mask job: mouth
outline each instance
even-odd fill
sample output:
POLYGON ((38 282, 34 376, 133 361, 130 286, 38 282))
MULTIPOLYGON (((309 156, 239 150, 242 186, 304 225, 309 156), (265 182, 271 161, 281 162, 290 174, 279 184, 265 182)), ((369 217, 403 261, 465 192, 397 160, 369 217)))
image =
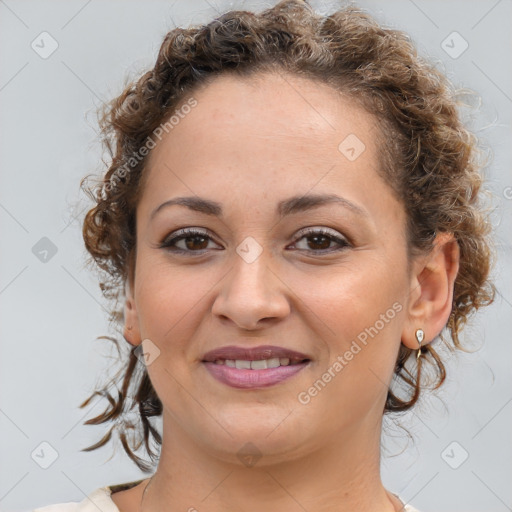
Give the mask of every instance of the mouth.
POLYGON ((281 347, 271 346, 263 346, 252 348, 229 346, 211 351, 204 355, 202 362, 212 376, 221 382, 229 386, 239 388, 260 388, 274 385, 296 374, 311 362, 311 358, 302 353, 281 347))
POLYGON ((309 359, 293 360, 289 358, 269 358, 267 359, 250 360, 230 359, 216 359, 213 363, 217 365, 225 365, 229 367, 240 369, 263 370, 261 369, 276 368, 282 366, 291 366, 310 361, 309 359))

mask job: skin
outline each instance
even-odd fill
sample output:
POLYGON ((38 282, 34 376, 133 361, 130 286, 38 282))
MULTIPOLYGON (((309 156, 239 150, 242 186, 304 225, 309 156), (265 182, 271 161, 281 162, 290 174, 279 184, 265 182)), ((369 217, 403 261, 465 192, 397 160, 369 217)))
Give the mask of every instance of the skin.
MULTIPOLYGON (((154 387, 163 404, 163 444, 158 468, 144 497, 143 510, 195 510, 210 512, 280 510, 393 512, 402 507, 383 486, 380 475, 380 441, 383 409, 400 343, 416 350, 415 329, 423 328, 426 344, 438 335, 449 317, 459 256, 457 244, 450 235, 438 235, 433 252, 407 260, 404 207, 378 173, 377 121, 348 98, 324 84, 285 74, 262 73, 247 80, 224 75, 194 94, 198 104, 152 149, 146 170, 147 180, 137 208, 137 247, 133 282, 127 287, 124 336, 134 346, 148 338, 161 352, 147 368, 154 387), (207 351, 230 344, 253 347, 264 344, 279 345, 305 353, 313 362, 289 380, 267 388, 240 390, 216 381, 200 361, 207 351), (371 326, 397 302, 402 308, 306 406, 298 401, 299 393, 309 389, 365 329, 371 326), (275 211, 277 203, 292 196, 319 193, 337 194, 361 208, 362 215, 336 202, 280 218, 275 211), (151 213, 164 202, 177 196, 199 196, 221 203, 224 215, 219 218, 178 206, 163 208, 151 219, 151 213), (177 246, 190 252, 180 255, 158 244, 184 226, 205 230, 212 239, 180 241, 177 246), (355 134, 366 146, 360 156, 351 162, 337 148, 349 134, 355 134), (334 239, 297 238, 298 230, 322 226, 351 244, 340 247, 334 239), (256 260, 248 264, 235 250, 248 235, 254 238, 263 250, 256 260), (253 467, 246 467, 236 454, 249 441, 263 454, 253 467)), ((120 512, 137 512, 148 479, 134 488, 111 495, 120 512)))

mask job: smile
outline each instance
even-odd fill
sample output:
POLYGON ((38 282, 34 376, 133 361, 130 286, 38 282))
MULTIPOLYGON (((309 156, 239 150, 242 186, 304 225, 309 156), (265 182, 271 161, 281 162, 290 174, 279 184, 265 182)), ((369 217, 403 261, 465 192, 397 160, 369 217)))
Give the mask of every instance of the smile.
POLYGON ((269 358, 271 359, 255 360, 235 360, 227 359, 225 360, 219 359, 215 361, 215 364, 221 365, 225 365, 232 368, 242 369, 263 370, 261 369, 276 368, 282 366, 286 366, 300 364, 302 361, 292 361, 288 358, 269 358))
POLYGON ((290 359, 284 358, 281 359, 273 358, 266 360, 257 360, 253 361, 241 360, 218 360, 214 362, 203 362, 209 373, 217 380, 228 386, 245 389, 263 388, 275 385, 295 375, 305 368, 311 362, 308 360, 290 363, 290 359))

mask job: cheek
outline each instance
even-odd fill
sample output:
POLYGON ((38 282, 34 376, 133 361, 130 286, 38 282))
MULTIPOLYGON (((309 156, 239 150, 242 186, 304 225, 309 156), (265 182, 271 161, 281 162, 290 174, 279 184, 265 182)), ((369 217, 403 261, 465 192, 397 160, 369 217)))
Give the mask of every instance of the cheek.
MULTIPOLYGON (((400 264, 395 265, 397 260, 377 260, 373 258, 360 258, 360 264, 347 265, 321 279, 314 295, 309 291, 309 307, 319 315, 322 321, 328 328, 326 337, 322 336, 328 349, 328 360, 322 360, 316 369, 316 376, 324 382, 331 382, 322 393, 317 405, 333 403, 343 404, 350 410, 363 412, 382 400, 387 391, 387 385, 392 375, 400 343, 404 310, 403 298, 406 281, 405 272, 399 273, 400 264), (337 378, 330 378, 329 372, 337 378), (358 392, 347 393, 350 389, 358 392)), ((305 279, 302 285, 304 291, 311 289, 311 280, 305 279)))
POLYGON ((342 349, 347 341, 353 339, 377 322, 381 331, 388 330, 392 324, 399 324, 397 314, 402 307, 393 306, 396 302, 402 303, 406 284, 406 275, 399 272, 400 264, 393 260, 376 259, 367 255, 362 255, 354 258, 343 265, 335 268, 331 267, 316 273, 289 276, 297 295, 321 320, 330 339, 332 348, 342 349), (381 316, 387 313, 385 329, 382 328, 381 316))
POLYGON ((213 267, 206 265, 196 265, 180 266, 171 264, 166 258, 146 256, 142 252, 137 269, 135 287, 135 298, 142 338, 149 338, 161 347, 177 349, 184 344, 193 336, 194 330, 207 312, 208 306, 208 297, 211 290, 222 277, 223 273, 217 272, 213 267))

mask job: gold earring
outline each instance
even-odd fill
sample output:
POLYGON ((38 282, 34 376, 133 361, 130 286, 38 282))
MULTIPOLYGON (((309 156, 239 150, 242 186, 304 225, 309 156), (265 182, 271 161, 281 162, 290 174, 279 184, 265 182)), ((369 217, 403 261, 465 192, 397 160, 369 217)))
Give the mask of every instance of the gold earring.
POLYGON ((418 341, 419 347, 417 353, 417 362, 421 356, 421 346, 422 342, 424 339, 424 331, 421 329, 417 329, 415 333, 416 339, 418 341))

